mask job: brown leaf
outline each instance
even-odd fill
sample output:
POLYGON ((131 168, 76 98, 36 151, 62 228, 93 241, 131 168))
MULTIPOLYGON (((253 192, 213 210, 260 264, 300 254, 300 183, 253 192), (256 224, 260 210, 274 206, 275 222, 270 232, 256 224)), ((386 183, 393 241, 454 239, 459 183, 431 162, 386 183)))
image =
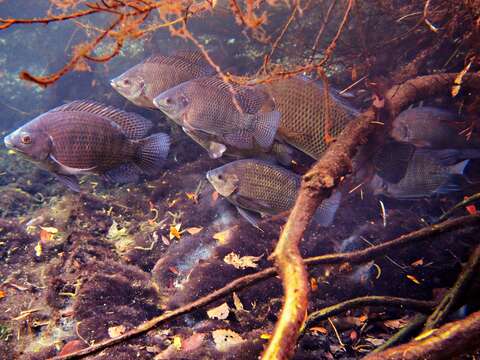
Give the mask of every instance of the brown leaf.
POLYGON ((126 329, 124 325, 120 325, 116 326, 110 327, 108 329, 108 333, 111 339, 112 338, 117 337, 125 333, 126 329))
POLYGON ((228 351, 230 347, 243 343, 244 339, 240 335, 233 331, 228 329, 219 329, 212 332, 212 336, 215 344, 216 349, 221 352, 228 351))
POLYGON ((224 320, 228 317, 230 310, 229 306, 225 301, 224 303, 218 306, 207 311, 207 314, 210 319, 213 319, 224 320))
POLYGON ((231 252, 224 257, 224 262, 233 266, 238 269, 253 268, 257 268, 258 266, 257 262, 264 256, 262 255, 257 257, 253 256, 247 256, 239 257, 239 255, 233 252, 231 252))

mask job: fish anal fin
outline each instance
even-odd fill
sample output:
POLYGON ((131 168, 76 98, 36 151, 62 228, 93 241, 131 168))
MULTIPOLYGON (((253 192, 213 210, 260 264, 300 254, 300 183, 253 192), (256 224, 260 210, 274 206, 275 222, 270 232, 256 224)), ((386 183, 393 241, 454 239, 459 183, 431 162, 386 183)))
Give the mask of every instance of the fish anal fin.
POLYGON ((141 171, 135 164, 129 163, 128 164, 124 164, 118 167, 105 172, 104 177, 109 181, 115 183, 119 183, 121 184, 131 182, 137 182, 139 179, 139 175, 141 171))
POLYGON ((56 179, 71 190, 75 192, 80 192, 80 187, 78 181, 78 179, 73 175, 68 175, 60 174, 54 173, 56 174, 53 174, 56 179))

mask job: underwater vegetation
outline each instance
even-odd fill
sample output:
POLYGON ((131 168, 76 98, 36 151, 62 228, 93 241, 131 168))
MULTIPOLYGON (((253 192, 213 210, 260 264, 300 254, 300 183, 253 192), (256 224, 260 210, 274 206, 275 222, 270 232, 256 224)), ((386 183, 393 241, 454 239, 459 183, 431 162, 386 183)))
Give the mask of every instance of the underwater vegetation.
POLYGON ((354 359, 433 359, 476 358, 480 349, 480 246, 479 241, 480 155, 480 2, 476 0, 381 1, 317 0, 106 0, 96 1, 44 0, 4 1, 0 1, 0 95, 2 144, 0 148, 0 359, 354 359))

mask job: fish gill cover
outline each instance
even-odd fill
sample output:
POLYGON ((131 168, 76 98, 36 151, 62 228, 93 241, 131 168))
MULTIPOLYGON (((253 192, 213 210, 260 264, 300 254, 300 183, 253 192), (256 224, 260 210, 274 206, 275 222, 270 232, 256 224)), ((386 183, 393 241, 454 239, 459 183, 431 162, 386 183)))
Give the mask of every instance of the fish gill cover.
POLYGON ((478 356, 480 260, 478 202, 479 198, 480 8, 479 0, 378 1, 318 0, 112 0, 90 1, 56 0, 0 0, 0 133, 3 139, 0 154, 0 359, 92 358, 97 359, 344 359, 365 357, 372 359, 445 359, 463 355, 478 356))

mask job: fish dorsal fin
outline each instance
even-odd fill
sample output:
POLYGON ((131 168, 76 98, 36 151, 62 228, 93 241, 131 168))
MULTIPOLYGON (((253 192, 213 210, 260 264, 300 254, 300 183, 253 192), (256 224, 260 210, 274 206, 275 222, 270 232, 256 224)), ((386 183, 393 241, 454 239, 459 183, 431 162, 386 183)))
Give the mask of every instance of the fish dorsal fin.
POLYGON ((154 54, 146 58, 142 63, 153 63, 169 65, 177 65, 186 64, 196 66, 200 68, 205 69, 205 74, 214 74, 215 72, 213 68, 209 65, 204 56, 200 51, 180 50, 171 55, 154 54))
POLYGON ((137 114, 124 111, 114 107, 106 105, 102 103, 90 100, 77 100, 58 107, 51 110, 50 112, 84 112, 97 115, 106 118, 119 126, 126 136, 127 138, 137 140, 145 137, 153 126, 151 121, 137 114))

